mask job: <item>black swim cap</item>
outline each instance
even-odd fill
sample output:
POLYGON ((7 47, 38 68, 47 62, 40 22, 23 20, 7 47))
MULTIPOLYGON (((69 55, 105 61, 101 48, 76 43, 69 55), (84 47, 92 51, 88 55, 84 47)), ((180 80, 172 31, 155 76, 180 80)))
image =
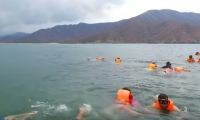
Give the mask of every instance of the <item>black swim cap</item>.
POLYGON ((159 94, 158 99, 159 100, 168 100, 168 96, 165 94, 161 94, 163 93, 159 94))
POLYGON ((192 58, 192 55, 188 56, 191 58, 192 58))

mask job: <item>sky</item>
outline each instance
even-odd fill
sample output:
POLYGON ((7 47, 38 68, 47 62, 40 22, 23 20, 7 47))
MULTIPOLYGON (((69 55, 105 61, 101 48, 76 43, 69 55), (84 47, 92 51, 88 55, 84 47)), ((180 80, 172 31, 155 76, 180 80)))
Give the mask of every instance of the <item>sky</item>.
POLYGON ((200 0, 0 0, 0 35, 4 35, 13 33, 18 32, 22 32, 31 33, 36 31, 40 29, 44 29, 53 27, 57 25, 77 24, 81 22, 89 23, 93 23, 112 22, 130 18, 141 14, 149 10, 172 9, 181 12, 191 12, 200 13, 200 0))

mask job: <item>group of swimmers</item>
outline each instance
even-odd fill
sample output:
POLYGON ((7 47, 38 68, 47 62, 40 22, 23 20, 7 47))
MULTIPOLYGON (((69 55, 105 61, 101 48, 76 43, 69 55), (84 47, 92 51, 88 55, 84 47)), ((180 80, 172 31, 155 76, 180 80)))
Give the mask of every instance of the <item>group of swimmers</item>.
MULTIPOLYGON (((190 70, 187 70, 182 67, 175 67, 173 68, 170 62, 166 62, 166 65, 162 67, 163 71, 166 72, 173 72, 171 71, 180 72, 190 72, 190 70)), ((157 67, 156 63, 151 63, 148 67, 148 69, 153 70, 155 70, 157 67)))
MULTIPOLYGON (((191 63, 195 62, 195 60, 193 56, 191 54, 187 60, 187 62, 191 62, 191 63)), ((195 53, 196 56, 200 56, 200 53, 198 52, 195 53)), ((198 63, 200 63, 200 57, 197 62, 198 63)))
MULTIPOLYGON (((129 88, 125 87, 123 88, 122 88, 117 91, 116 100, 116 105, 112 106, 113 107, 108 108, 107 112, 110 116, 115 110, 123 110, 130 114, 134 116, 141 116, 143 113, 148 114, 158 114, 155 112, 151 112, 153 111, 149 108, 154 108, 160 111, 167 112, 171 112, 176 111, 182 113, 187 112, 187 108, 185 111, 181 111, 178 107, 174 105, 174 103, 171 99, 170 100, 166 94, 160 93, 157 97, 154 103, 151 104, 151 106, 147 106, 146 108, 141 111, 142 110, 137 110, 137 106, 140 105, 140 102, 136 100, 133 96, 133 94, 129 88)), ((86 109, 82 108, 79 109, 79 114, 77 115, 76 120, 81 120, 87 111, 86 109)), ((181 117, 183 117, 182 115, 181 117)))
MULTIPOLYGON (((189 55, 189 59, 188 57, 187 62, 193 63, 194 61, 195 63, 195 60, 193 56, 191 55, 189 55)), ((157 67, 158 66, 154 63, 150 64, 148 68, 152 69, 156 69, 157 67)), ((97 57, 96 60, 98 61, 102 61, 106 59, 105 57, 97 57)), ((166 68, 172 69, 171 64, 172 63, 166 63, 165 69, 166 68)), ((118 63, 122 62, 121 58, 117 58, 116 57, 115 62, 118 63)), ((198 52, 195 53, 196 56, 200 56, 200 53, 198 52)), ((177 71, 180 71, 180 68, 180 67, 174 69, 177 69, 177 71)), ((200 57, 197 62, 198 63, 200 63, 200 57)), ((89 60, 90 60, 90 58, 86 58, 89 60)), ((182 69, 181 67, 182 71, 181 69, 182 72, 183 71, 183 67, 182 69)))
MULTIPOLYGON (((139 104, 141 104, 136 100, 135 100, 132 93, 130 89, 125 87, 117 91, 116 101, 117 105, 112 107, 111 107, 110 111, 113 111, 113 109, 122 109, 132 114, 132 115, 139 116, 143 114, 141 113, 140 113, 136 110, 131 108, 138 105, 139 104)), ((150 106, 149 106, 142 112, 151 113, 153 112, 147 109, 150 107, 151 107, 159 110, 173 112, 171 111, 175 111, 182 112, 178 107, 174 105, 174 103, 171 99, 170 100, 166 94, 159 94, 157 98, 154 103, 150 106)), ((33 111, 31 112, 17 115, 13 115, 2 118, 0 118, 0 120, 25 120, 38 113, 38 111, 33 111)), ((181 67, 177 67, 173 68, 170 62, 166 62, 166 65, 162 67, 164 70, 165 73, 168 69, 168 71, 185 72, 190 72, 190 70, 185 70, 185 69, 181 67)), ((79 112, 76 118, 76 120, 82 120, 84 115, 89 112, 86 109, 82 107, 80 109, 79 107, 79 112)), ((156 63, 151 63, 147 68, 153 70, 157 68, 157 67, 156 63)), ((187 62, 196 62, 191 54, 187 60, 187 62)), ((120 63, 122 61, 121 58, 116 58, 115 61, 116 63, 120 63)), ((106 59, 103 57, 99 57, 95 60, 102 61, 106 59)), ((200 56, 200 53, 196 51, 195 55, 200 56)), ((197 62, 200 63, 200 57, 197 62)), ((90 60, 89 57, 88 60, 90 60)))
MULTIPOLYGON (((166 62, 166 65, 162 67, 164 70, 164 72, 174 71, 179 72, 190 72, 190 70, 187 70, 182 67, 175 67, 173 68, 170 62, 166 62)), ((148 69, 153 70, 157 68, 157 67, 156 63, 151 63, 148 67, 148 69)), ((194 61, 195 63, 195 60, 193 56, 191 55, 189 55, 189 59, 188 57, 187 62, 193 63, 194 61)), ((196 52, 195 55, 200 56, 200 53, 198 52, 196 52)), ((197 62, 198 63, 200 63, 200 57, 197 62)))
MULTIPOLYGON (((107 58, 103 57, 97 57, 96 60, 99 61, 103 61, 107 58)), ((122 61, 121 58, 116 58, 115 61, 116 63, 120 63, 122 61)), ((87 58, 87 60, 92 60, 89 58, 87 58)))

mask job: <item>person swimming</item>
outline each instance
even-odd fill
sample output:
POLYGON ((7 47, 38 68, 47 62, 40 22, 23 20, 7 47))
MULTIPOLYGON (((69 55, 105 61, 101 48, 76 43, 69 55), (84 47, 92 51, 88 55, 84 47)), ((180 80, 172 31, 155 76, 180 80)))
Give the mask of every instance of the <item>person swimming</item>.
POLYGON ((191 54, 187 60, 187 62, 195 62, 195 61, 192 55, 191 54))
POLYGON ((200 56, 200 53, 198 52, 196 52, 195 55, 200 56))
POLYGON ((118 110, 116 109, 120 110, 120 109, 125 111, 129 113, 134 116, 138 116, 141 115, 141 114, 137 112, 134 108, 135 106, 140 105, 139 101, 135 100, 133 97, 133 95, 130 89, 126 87, 119 89, 117 93, 115 101, 117 104, 107 109, 106 112, 107 113, 111 115, 112 115, 113 111, 118 110))
POLYGON ((122 61, 121 58, 116 58, 115 61, 116 63, 120 63, 122 61))
POLYGON ((148 109, 150 108, 154 108, 160 111, 167 112, 171 113, 171 112, 175 111, 181 113, 180 119, 181 117, 181 119, 187 117, 183 115, 186 115, 182 113, 186 113, 187 112, 187 108, 185 106, 185 111, 181 111, 178 107, 174 105, 174 103, 171 99, 167 98, 169 97, 165 94, 162 93, 158 95, 155 101, 155 103, 154 103, 150 106, 149 106, 145 109, 146 113, 151 114, 158 114, 158 113, 148 109))
POLYGON ((163 93, 159 94, 157 100, 156 99, 155 104, 154 102, 151 106, 159 110, 170 111, 176 111, 180 112, 180 109, 176 106, 175 106, 173 101, 167 98, 169 97, 165 94, 161 94, 163 93))
POLYGON ((153 70, 157 68, 157 67, 156 63, 152 63, 147 67, 152 70, 153 70))
POLYGON ((96 60, 101 61, 101 60, 105 60, 105 58, 103 57, 97 57, 96 60))
POLYGON ((164 69, 166 68, 173 69, 170 62, 166 62, 166 65, 161 68, 165 68, 164 69))

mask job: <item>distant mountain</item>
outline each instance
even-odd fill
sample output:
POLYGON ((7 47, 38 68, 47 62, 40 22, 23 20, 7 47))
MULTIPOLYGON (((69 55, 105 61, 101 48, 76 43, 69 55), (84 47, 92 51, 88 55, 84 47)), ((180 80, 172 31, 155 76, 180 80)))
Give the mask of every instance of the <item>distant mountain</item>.
POLYGON ((28 36, 28 33, 18 32, 13 34, 2 36, 0 37, 0 41, 14 41, 26 36, 27 34, 28 36))
POLYGON ((181 13, 176 11, 170 10, 150 10, 138 16, 134 17, 130 19, 124 24, 112 30, 100 33, 94 35, 81 37, 75 39, 64 41, 67 43, 200 43, 200 14, 192 13, 181 13))
POLYGON ((180 12, 172 10, 164 9, 162 10, 150 10, 136 17, 139 19, 145 22, 151 23, 154 22, 158 22, 169 21, 169 20, 181 22, 185 23, 189 23, 193 25, 197 25, 200 26, 200 15, 199 13, 185 12, 180 12))
POLYGON ((120 25, 124 23, 127 20, 122 20, 122 21, 106 23, 88 24, 84 23, 80 23, 76 25, 59 25, 52 28, 44 29, 39 30, 23 38, 18 40, 18 42, 31 42, 35 43, 40 42, 38 43, 42 42, 46 43, 47 42, 62 42, 66 40, 75 38, 81 36, 85 35, 89 35, 97 33, 102 32, 120 25))
POLYGON ((81 23, 74 25, 59 25, 52 28, 44 29, 39 30, 33 33, 13 40, 8 42, 43 43, 55 42, 62 43, 200 43, 200 29, 199 31, 200 23, 200 14, 196 13, 192 13, 180 12, 177 11, 164 9, 165 10, 150 10, 142 14, 132 18, 125 20, 117 21, 119 22, 99 23, 93 24, 81 23))

